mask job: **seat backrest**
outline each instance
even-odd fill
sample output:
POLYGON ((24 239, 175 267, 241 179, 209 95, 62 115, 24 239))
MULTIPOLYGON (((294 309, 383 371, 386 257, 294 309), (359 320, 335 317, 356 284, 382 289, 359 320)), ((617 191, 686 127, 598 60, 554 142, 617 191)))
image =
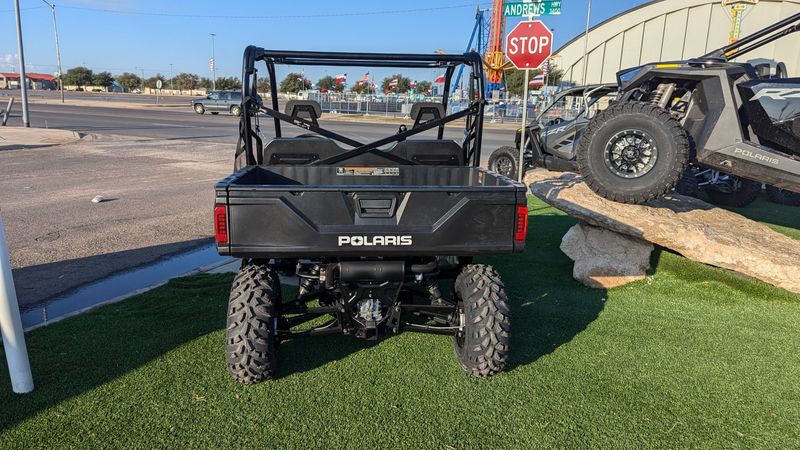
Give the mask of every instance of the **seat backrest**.
POLYGON ((285 114, 291 116, 315 121, 321 117, 321 107, 318 102, 311 100, 289 100, 285 106, 285 114))
POLYGON ((300 165, 307 164, 339 154, 345 151, 333 141, 327 138, 312 136, 303 136, 305 137, 283 138, 276 138, 270 141, 264 148, 264 160, 266 164, 273 165, 280 165, 284 164, 295 165, 300 165))
POLYGON ((415 122, 413 127, 417 127, 421 123, 427 122, 433 120, 439 119, 445 116, 445 109, 443 104, 432 102, 417 102, 412 105, 410 116, 415 122))
POLYGON ((422 165, 464 166, 463 149, 454 140, 421 139, 417 140, 407 140, 398 142, 391 152, 396 155, 422 165))

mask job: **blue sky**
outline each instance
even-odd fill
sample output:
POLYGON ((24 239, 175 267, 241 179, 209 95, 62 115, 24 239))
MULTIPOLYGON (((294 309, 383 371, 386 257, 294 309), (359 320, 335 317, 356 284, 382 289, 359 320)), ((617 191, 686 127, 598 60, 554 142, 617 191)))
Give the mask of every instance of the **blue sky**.
MULTIPOLYGON (((172 65, 173 73, 188 72, 210 77, 208 62, 211 52, 211 33, 216 33, 217 76, 240 76, 242 51, 249 43, 275 49, 386 52, 432 52, 437 49, 455 53, 464 51, 474 22, 475 5, 490 6, 490 0, 405 0, 401 2, 385 2, 360 0, 249 1, 233 0, 224 1, 86 0, 55 0, 64 69, 83 64, 96 71, 108 70, 114 75, 127 71, 152 76, 159 72, 168 76, 172 65)), ((52 73, 55 69, 55 53, 50 9, 40 0, 20 0, 27 67, 29 71, 52 73)), ((545 23, 555 30, 555 45, 559 46, 580 33, 585 26, 587 0, 562 0, 562 15, 544 18, 545 23)), ((9 71, 16 62, 17 44, 12 0, 1 0, 0 5, 0 71, 9 71)), ((616 0, 593 0, 591 23, 595 24, 644 1, 616 0)), ((314 81, 325 74, 324 68, 308 68, 305 74, 314 81)), ((349 82, 357 79, 363 73, 349 73, 349 82)), ((414 78, 425 79, 427 74, 413 74, 414 78)), ((387 73, 373 73, 377 80, 387 73)), ((509 19, 507 27, 512 27, 516 19, 509 19)))

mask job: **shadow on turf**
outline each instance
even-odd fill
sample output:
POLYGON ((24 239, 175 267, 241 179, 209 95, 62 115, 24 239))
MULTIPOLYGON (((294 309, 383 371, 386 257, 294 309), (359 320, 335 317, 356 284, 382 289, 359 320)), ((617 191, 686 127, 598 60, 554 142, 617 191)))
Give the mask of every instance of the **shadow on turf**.
MULTIPOLYGON (((232 274, 219 274, 177 279, 136 299, 107 306, 30 333, 27 337, 36 391, 22 396, 12 394, 4 357, 0 365, 0 431, 10 428, 29 417, 107 383, 162 357, 189 342, 223 329, 232 274)), ((584 287, 571 279, 572 262, 557 248, 562 236, 576 220, 560 215, 532 215, 526 253, 517 255, 488 258, 478 261, 493 264, 500 272, 508 291, 512 312, 512 351, 510 371, 531 364, 569 342, 595 320, 603 308, 607 292, 584 287)), ((377 344, 339 335, 296 339, 282 344, 280 377, 311 370, 377 344)), ((225 371, 223 342, 219 342, 219 349, 210 356, 220 359, 214 370, 225 371)))

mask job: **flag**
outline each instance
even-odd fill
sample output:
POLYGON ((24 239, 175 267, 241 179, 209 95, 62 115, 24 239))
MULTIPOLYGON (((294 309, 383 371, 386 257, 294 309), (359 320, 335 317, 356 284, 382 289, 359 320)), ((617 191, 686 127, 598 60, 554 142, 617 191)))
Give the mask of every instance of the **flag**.
POLYGON ((545 76, 540 74, 533 77, 533 78, 529 83, 529 87, 539 86, 543 86, 545 81, 545 76))
POLYGON ((415 89, 416 87, 416 81, 412 81, 409 85, 410 90, 411 89, 415 89))
POLYGON ((548 74, 550 69, 550 60, 548 59, 543 63, 541 74, 545 77, 547 77, 548 74))
POLYGON ((440 84, 445 82, 445 76, 444 74, 439 76, 435 79, 434 83, 440 84))
POLYGON ((302 81, 305 79, 304 70, 302 70, 298 78, 297 79, 297 80, 302 81))
POLYGON ((369 80, 369 72, 367 72, 362 78, 357 81, 356 85, 359 85, 367 83, 369 80))
POLYGON ((397 88, 399 83, 399 80, 396 78, 389 83, 388 87, 391 88, 397 88))
POLYGON ((346 82, 346 78, 347 74, 346 73, 337 75, 336 74, 335 81, 337 84, 346 82))

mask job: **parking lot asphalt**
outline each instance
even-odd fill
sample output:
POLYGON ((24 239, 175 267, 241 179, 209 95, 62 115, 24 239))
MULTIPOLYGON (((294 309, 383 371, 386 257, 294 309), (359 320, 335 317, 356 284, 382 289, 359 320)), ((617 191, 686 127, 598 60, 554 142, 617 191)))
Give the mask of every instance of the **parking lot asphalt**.
MULTIPOLYGON (((132 109, 42 104, 31 103, 31 126, 61 128, 87 134, 80 142, 45 148, 0 151, 0 202, 21 306, 29 306, 114 273, 139 266, 211 242, 212 223, 213 183, 230 174, 237 135, 237 118, 229 116, 197 115, 188 108, 132 109), (109 200, 101 203, 90 202, 98 194, 109 200)), ((366 143, 397 131, 397 124, 323 120, 321 125, 366 143)), ((511 130, 485 130, 483 162, 496 146, 506 144, 511 130)), ((262 130, 269 137, 273 126, 271 121, 261 120, 262 130)), ((453 127, 445 135, 458 140, 462 133, 453 127)), ((285 135, 296 135, 304 130, 287 128, 285 135)), ((20 119, 18 110, 8 125, 18 124, 20 119)))
MULTIPOLYGON (((195 114, 190 107, 140 108, 126 108, 116 107, 110 102, 108 107, 96 106, 89 107, 73 104, 64 105, 55 103, 30 103, 31 126, 41 128, 59 128, 78 132, 167 139, 172 140, 188 140, 235 145, 238 134, 238 118, 228 115, 195 114)), ((331 115, 323 114, 321 126, 363 142, 369 142, 397 132, 400 123, 382 123, 372 120, 367 121, 349 120, 330 120, 331 115)), ((500 127, 485 127, 484 132, 482 161, 486 162, 490 153, 499 146, 513 144, 513 125, 500 127)), ((445 137, 460 140, 463 133, 459 123, 446 127, 445 137)), ((20 106, 16 104, 9 122, 10 126, 21 125, 20 106)), ((261 119, 262 132, 269 137, 274 131, 272 120, 261 119)), ((301 128, 283 125, 284 135, 290 136, 305 133, 301 128)), ((403 122, 408 126, 413 125, 413 120, 403 122)), ((422 135, 432 136, 433 131, 422 135)))

